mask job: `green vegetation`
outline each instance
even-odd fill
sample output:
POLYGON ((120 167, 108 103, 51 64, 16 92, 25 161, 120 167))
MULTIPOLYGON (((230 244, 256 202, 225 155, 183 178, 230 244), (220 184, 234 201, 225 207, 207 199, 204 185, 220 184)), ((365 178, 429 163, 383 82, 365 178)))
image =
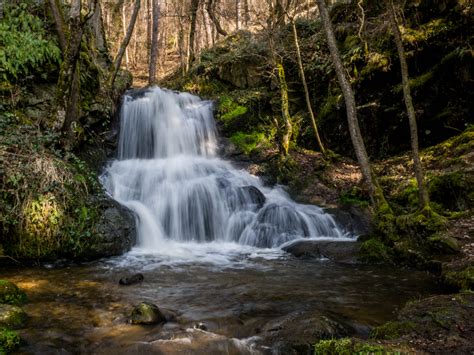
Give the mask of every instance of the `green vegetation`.
POLYGON ((338 339, 322 340, 316 343, 314 353, 316 355, 347 355, 358 354, 362 355, 377 354, 395 354, 400 352, 390 350, 380 345, 372 344, 368 343, 356 342, 349 338, 338 339))
MULTIPOLYGON (((0 76, 4 82, 15 82, 26 77, 31 74, 42 73, 43 77, 47 74, 44 67, 51 66, 57 66, 61 59, 61 53, 54 39, 45 29, 45 25, 42 20, 31 11, 32 4, 28 1, 17 5, 14 4, 5 6, 2 20, 0 23, 0 76)), ((38 7, 37 11, 41 11, 38 7)))
POLYGON ((469 266, 464 269, 460 271, 452 271, 448 272, 443 275, 443 280, 445 284, 450 288, 457 290, 474 290, 474 266, 469 266))
POLYGON ((371 337, 378 339, 382 339, 391 340, 396 339, 400 337, 405 334, 409 333, 415 330, 417 325, 415 323, 408 321, 395 321, 393 322, 389 322, 381 326, 375 328, 372 332, 371 337))
POLYGON ((8 354, 16 350, 21 344, 21 339, 17 332, 3 328, 0 328, 0 354, 8 354))
POLYGON ((0 280, 0 304, 19 305, 23 304, 27 301, 27 297, 25 293, 14 284, 8 281, 4 280, 0 280))

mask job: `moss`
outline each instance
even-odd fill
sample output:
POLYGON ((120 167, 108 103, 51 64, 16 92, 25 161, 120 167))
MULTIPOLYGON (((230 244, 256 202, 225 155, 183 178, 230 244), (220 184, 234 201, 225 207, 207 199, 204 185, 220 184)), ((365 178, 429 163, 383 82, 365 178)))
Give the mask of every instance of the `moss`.
POLYGON ((27 302, 27 298, 26 294, 13 283, 9 281, 4 280, 0 280, 0 304, 19 305, 23 304, 23 303, 27 302))
POLYGON ((0 304, 0 326, 5 327, 12 328, 16 329, 21 328, 25 325, 27 319, 27 315, 21 307, 4 304, 0 304))
POLYGON ((428 185, 428 189, 431 199, 441 205, 446 209, 454 211, 461 211, 474 206, 474 187, 473 189, 474 179, 462 171, 453 172, 432 177, 428 185))
POLYGON ((258 147, 266 144, 268 141, 264 133, 260 132, 253 132, 249 134, 242 132, 238 132, 230 137, 231 142, 233 143, 247 155, 254 151, 258 147))
POLYGON ((7 354, 12 352, 18 349, 21 344, 21 339, 17 332, 8 329, 2 328, 0 328, 0 354, 7 354))
POLYGON ((359 259, 366 262, 375 263, 383 263, 391 260, 391 253, 389 248, 381 241, 377 239, 373 238, 366 241, 361 244, 359 252, 359 259))
POLYGON ((456 240, 453 238, 439 234, 436 234, 428 238, 428 243, 431 250, 435 253, 446 255, 452 254, 456 254, 460 252, 460 248, 456 240))
POLYGON ((414 322, 406 321, 397 321, 393 322, 389 322, 381 326, 374 328, 370 336, 375 339, 380 339, 391 340, 400 338, 400 337, 413 331, 416 329, 416 325, 414 322))
POLYGON ((391 354, 390 350, 383 347, 384 346, 361 342, 356 342, 349 338, 341 338, 343 339, 338 339, 322 340, 315 344, 315 348, 314 355, 340 355, 363 354, 391 354))
POLYGON ((369 201, 367 197, 360 188, 359 188, 355 186, 350 189, 350 190, 346 192, 341 194, 339 198, 340 203, 346 205, 353 205, 363 207, 368 207, 369 205, 369 201))
POLYGON ((457 290, 474 290, 474 266, 467 266, 464 270, 460 271, 453 271, 445 273, 443 277, 444 284, 450 288, 457 290))

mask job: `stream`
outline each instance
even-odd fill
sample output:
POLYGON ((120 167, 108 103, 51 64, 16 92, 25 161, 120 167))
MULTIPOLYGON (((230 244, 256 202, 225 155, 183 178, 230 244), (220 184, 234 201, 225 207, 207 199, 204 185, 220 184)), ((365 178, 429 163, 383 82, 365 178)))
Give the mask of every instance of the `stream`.
POLYGON ((130 92, 125 96, 122 111, 118 158, 109 164, 100 180, 112 198, 134 211, 137 218, 138 243, 136 247, 123 256, 75 265, 45 265, 41 267, 1 270, 0 276, 13 282, 26 291, 30 301, 24 308, 30 317, 26 329, 19 331, 26 342, 19 353, 56 354, 94 353, 167 354, 234 354, 287 353, 294 344, 307 344, 321 337, 357 335, 365 338, 373 327, 394 318, 396 310, 407 301, 427 295, 436 289, 433 280, 424 273, 411 270, 393 269, 376 265, 342 264, 325 259, 297 259, 280 248, 299 239, 353 242, 358 238, 347 232, 319 207, 295 203, 281 187, 268 188, 257 178, 219 158, 217 152, 217 134, 212 112, 212 103, 186 93, 178 93, 158 88, 130 92), (142 326, 130 324, 128 320, 133 306, 144 301, 158 305, 168 319, 165 324, 142 326), (119 278, 137 273, 143 274, 144 282, 129 286, 118 285, 119 278))

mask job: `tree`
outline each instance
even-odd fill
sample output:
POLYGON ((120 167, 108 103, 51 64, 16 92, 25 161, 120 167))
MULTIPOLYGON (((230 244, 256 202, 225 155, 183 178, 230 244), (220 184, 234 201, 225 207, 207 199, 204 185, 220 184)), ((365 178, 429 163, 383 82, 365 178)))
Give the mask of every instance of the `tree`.
POLYGON ((221 25, 215 14, 215 12, 216 0, 207 0, 206 5, 206 10, 218 33, 224 36, 227 36, 228 34, 221 26, 221 25))
POLYGON ((296 50, 298 66, 300 76, 303 85, 308 112, 310 116, 313 128, 318 145, 323 155, 326 155, 326 151, 320 137, 315 117, 311 106, 311 102, 308 88, 304 71, 298 39, 298 35, 294 19, 292 17, 290 20, 291 22, 294 40, 296 50))
POLYGON ((128 28, 124 37, 121 43, 118 53, 110 70, 109 89, 112 89, 119 69, 120 69, 121 64, 124 54, 129 43, 134 29, 139 10, 141 5, 140 0, 135 0, 135 3, 131 19, 128 28))
POLYGON ((156 79, 156 69, 158 53, 158 33, 159 27, 160 5, 160 0, 152 0, 152 20, 151 43, 150 53, 149 70, 149 84, 154 84, 156 79))
POLYGON ((396 18, 393 4, 391 0, 385 0, 388 10, 390 25, 393 33, 394 39, 396 45, 400 63, 404 99, 407 111, 409 121, 412 153, 412 157, 414 164, 414 170, 418 188, 418 197, 420 210, 425 210, 429 205, 429 197, 424 182, 424 175, 419 152, 418 134, 416 116, 412 98, 409 80, 409 75, 407 62, 400 32, 396 18))
POLYGON ((358 122, 356 105, 354 93, 351 86, 344 68, 342 62, 337 46, 332 24, 329 15, 325 0, 317 0, 317 5, 319 10, 327 40, 328 45, 340 86, 344 96, 349 130, 352 142, 361 171, 368 188, 372 203, 376 208, 386 204, 384 196, 376 178, 373 173, 362 136, 358 122))
POLYGON ((189 70, 191 65, 195 58, 195 41, 196 27, 197 13, 199 6, 200 0, 191 0, 190 19, 190 25, 187 54, 186 71, 187 73, 189 70))

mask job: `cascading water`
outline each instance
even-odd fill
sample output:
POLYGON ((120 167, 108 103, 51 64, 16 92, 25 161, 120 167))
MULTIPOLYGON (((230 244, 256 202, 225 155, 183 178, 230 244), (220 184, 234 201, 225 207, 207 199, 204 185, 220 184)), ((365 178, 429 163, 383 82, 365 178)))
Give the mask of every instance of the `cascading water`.
POLYGON ((103 175, 104 185, 113 198, 136 212, 140 247, 149 250, 159 250, 167 240, 204 243, 214 241, 231 242, 263 248, 277 247, 291 240, 304 237, 319 238, 342 238, 344 234, 331 217, 316 206, 296 204, 280 189, 271 189, 263 187, 259 179, 242 170, 237 170, 229 163, 217 157, 216 129, 212 113, 212 103, 187 93, 178 93, 158 88, 153 88, 134 95, 125 95, 122 109, 118 159, 111 164, 103 175))

